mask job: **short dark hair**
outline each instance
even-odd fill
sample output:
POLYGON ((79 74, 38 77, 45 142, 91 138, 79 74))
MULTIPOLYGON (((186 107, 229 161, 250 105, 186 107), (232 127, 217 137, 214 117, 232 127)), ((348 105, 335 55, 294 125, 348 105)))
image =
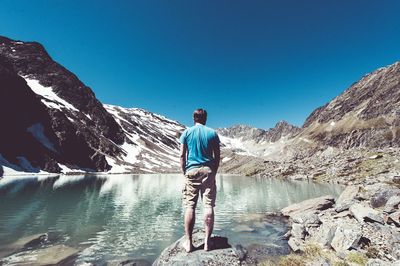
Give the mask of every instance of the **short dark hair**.
POLYGON ((199 108, 194 111, 193 116, 194 122, 200 123, 204 125, 206 124, 207 117, 207 113, 206 110, 199 108))

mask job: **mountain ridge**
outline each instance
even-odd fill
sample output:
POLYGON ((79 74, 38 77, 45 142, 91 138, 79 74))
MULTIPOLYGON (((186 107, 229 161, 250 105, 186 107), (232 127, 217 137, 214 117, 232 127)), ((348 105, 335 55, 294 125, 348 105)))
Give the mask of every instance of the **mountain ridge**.
MULTIPOLYGON (((0 91, 0 120, 10 129, 0 131, 0 165, 7 165, 20 171, 72 172, 77 171, 108 172, 179 172, 179 135, 185 129, 184 125, 160 115, 138 108, 127 108, 101 103, 90 88, 80 81, 77 76, 52 59, 43 46, 36 42, 26 42, 16 41, 0 36, 0 83, 2 87, 0 91)), ((233 164, 232 158, 237 158, 239 163, 249 157, 262 160, 285 161, 308 157, 330 148, 340 149, 400 147, 400 61, 367 74, 325 105, 317 108, 308 116, 302 127, 293 126, 281 119, 272 129, 262 129, 241 125, 216 129, 220 135, 225 163, 233 164)))

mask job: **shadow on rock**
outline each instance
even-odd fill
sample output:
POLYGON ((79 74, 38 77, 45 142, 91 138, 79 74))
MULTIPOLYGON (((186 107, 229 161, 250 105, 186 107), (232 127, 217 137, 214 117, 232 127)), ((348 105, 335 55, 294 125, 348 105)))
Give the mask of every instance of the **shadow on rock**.
MULTIPOLYGON (((228 238, 220 236, 214 236, 210 238, 212 245, 212 250, 224 249, 231 248, 231 246, 228 242, 228 238)), ((204 243, 199 246, 195 246, 194 251, 199 250, 203 250, 204 248, 204 243)))

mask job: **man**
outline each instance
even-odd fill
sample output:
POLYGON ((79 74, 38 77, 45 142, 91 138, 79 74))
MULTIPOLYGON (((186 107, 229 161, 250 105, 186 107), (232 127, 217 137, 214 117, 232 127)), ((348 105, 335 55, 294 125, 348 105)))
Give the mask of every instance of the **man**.
POLYGON ((183 192, 183 201, 186 208, 184 218, 184 223, 186 239, 184 247, 187 252, 193 251, 192 234, 195 221, 195 210, 199 194, 201 195, 203 201, 204 215, 205 231, 204 250, 211 250, 210 238, 212 233, 214 222, 214 210, 216 195, 216 188, 215 177, 219 166, 220 156, 220 143, 219 138, 215 130, 205 126, 207 118, 207 112, 202 109, 198 109, 193 112, 193 117, 195 125, 185 130, 180 138, 181 146, 180 151, 180 159, 182 171, 185 176, 185 186, 183 192))

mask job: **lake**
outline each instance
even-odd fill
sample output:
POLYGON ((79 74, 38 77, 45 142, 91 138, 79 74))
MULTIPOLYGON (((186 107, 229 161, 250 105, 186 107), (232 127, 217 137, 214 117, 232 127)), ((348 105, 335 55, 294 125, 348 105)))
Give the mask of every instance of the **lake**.
MULTIPOLYGON (((183 235, 183 212, 181 198, 184 177, 180 175, 150 174, 148 175, 122 175, 92 176, 88 175, 49 177, 23 177, 17 178, 5 177, 0 180, 0 247, 8 245, 23 237, 35 234, 49 232, 53 237, 53 243, 61 243, 81 250, 76 263, 89 262, 100 263, 105 261, 130 258, 144 259, 152 263, 161 252, 165 248, 183 235)), ((217 175, 217 193, 215 225, 214 233, 228 237, 230 245, 241 244, 245 247, 254 244, 281 246, 284 253, 288 243, 280 238, 287 230, 286 222, 278 220, 266 220, 265 213, 278 211, 285 206, 310 198, 330 194, 337 197, 343 189, 339 186, 301 181, 289 181, 274 179, 226 175, 217 175)), ((202 228, 202 207, 200 202, 197 208, 198 213, 195 228, 202 228)), ((3 260, 9 264, 18 259, 18 254, 3 260)))

